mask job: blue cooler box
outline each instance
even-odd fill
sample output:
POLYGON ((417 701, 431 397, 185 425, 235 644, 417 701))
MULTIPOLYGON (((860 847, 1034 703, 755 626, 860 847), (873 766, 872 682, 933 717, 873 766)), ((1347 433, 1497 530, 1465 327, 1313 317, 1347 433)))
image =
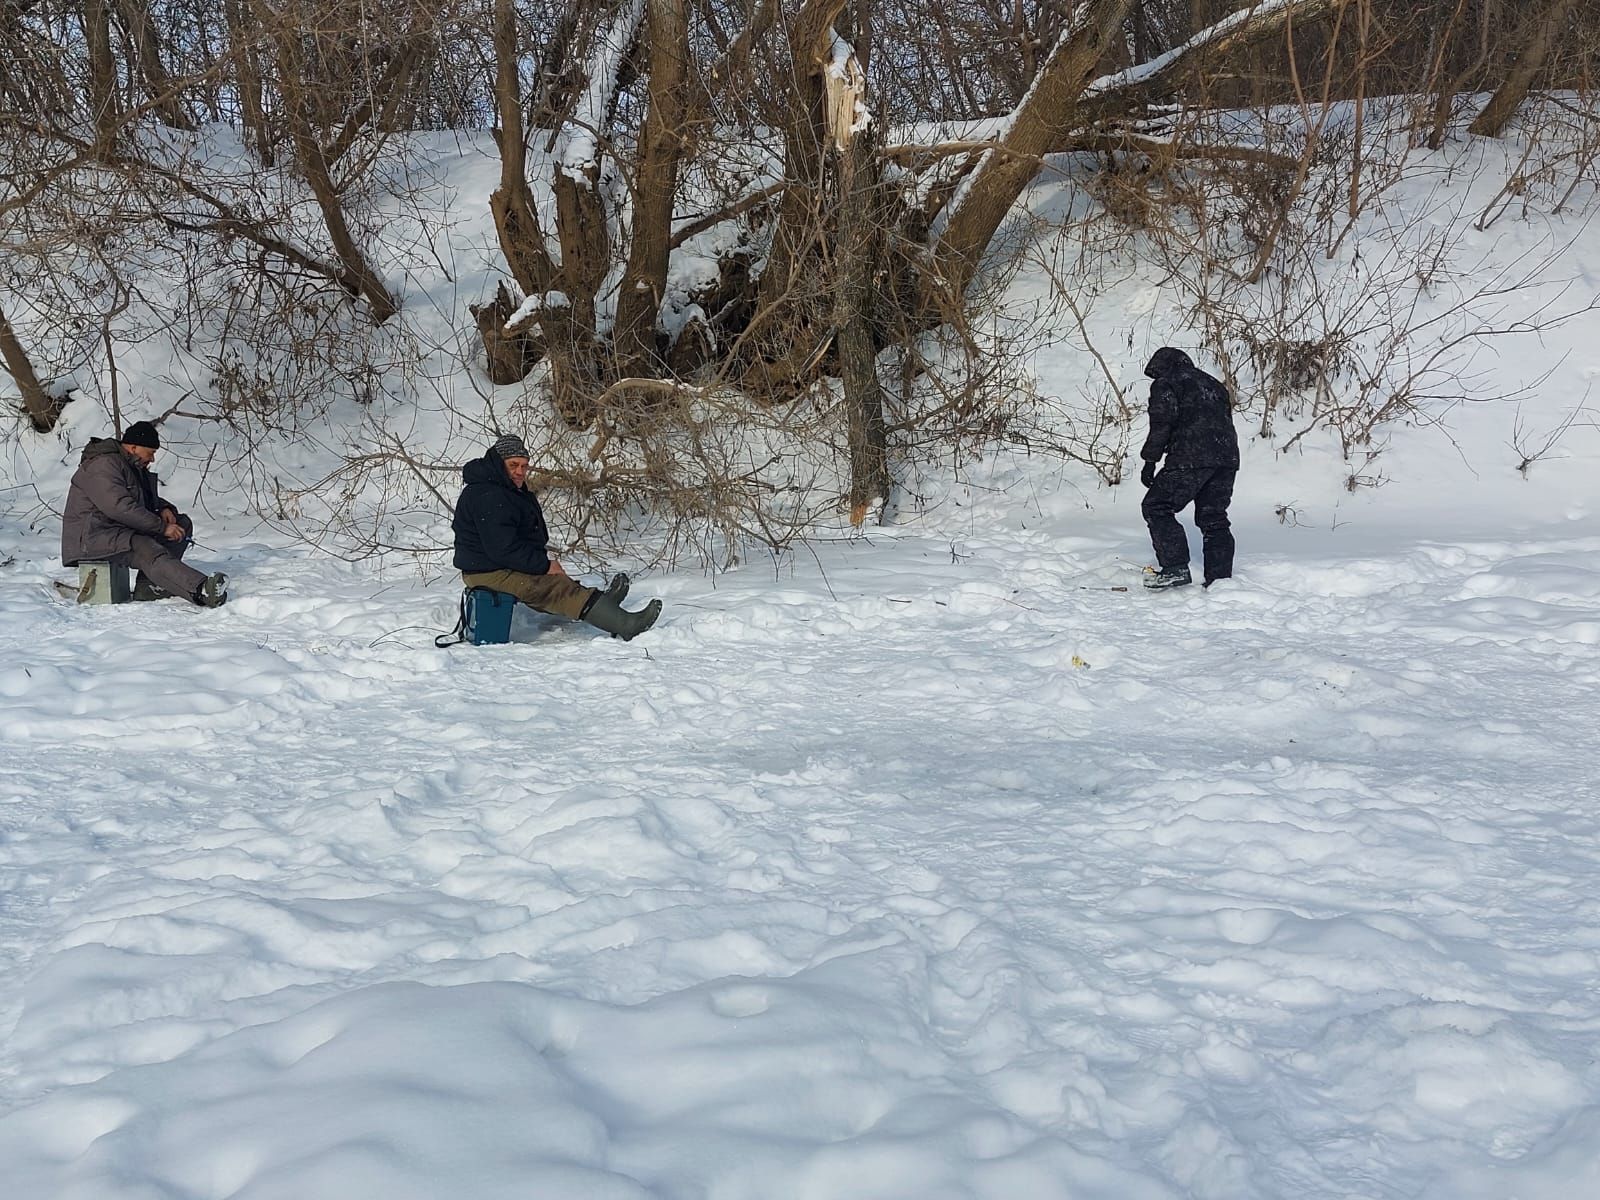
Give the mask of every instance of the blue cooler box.
POLYGON ((467 591, 465 613, 465 639, 475 646, 509 643, 510 630, 516 599, 513 595, 478 586, 467 591))

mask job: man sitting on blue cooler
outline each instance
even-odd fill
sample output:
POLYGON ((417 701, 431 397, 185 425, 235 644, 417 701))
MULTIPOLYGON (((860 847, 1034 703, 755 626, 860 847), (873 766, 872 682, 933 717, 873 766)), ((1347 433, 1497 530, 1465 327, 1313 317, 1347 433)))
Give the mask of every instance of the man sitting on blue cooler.
POLYGON ((574 581, 548 552, 548 531, 537 496, 525 486, 531 458, 523 441, 515 435, 500 436, 484 455, 463 467, 464 485, 452 521, 455 538, 454 565, 462 571, 465 586, 505 593, 539 611, 572 620, 580 620, 626 641, 651 628, 660 614, 661 602, 658 598, 636 612, 623 609, 621 603, 628 591, 628 576, 619 573, 603 591, 574 581))

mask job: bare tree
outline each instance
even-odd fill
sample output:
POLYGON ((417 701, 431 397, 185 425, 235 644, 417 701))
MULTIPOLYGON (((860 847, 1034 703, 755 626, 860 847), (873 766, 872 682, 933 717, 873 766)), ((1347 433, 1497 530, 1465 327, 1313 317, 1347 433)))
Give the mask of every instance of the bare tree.
POLYGON ((1499 88, 1469 128, 1472 133, 1482 136, 1499 136, 1527 95, 1536 77, 1548 59, 1558 35, 1578 8, 1581 0, 1544 0, 1529 15, 1516 60, 1499 88))
POLYGON ((62 405, 60 399, 51 397, 39 380, 26 351, 17 337, 3 309, 0 309, 0 362, 19 390, 26 415, 35 431, 46 432, 53 428, 61 412, 62 405))

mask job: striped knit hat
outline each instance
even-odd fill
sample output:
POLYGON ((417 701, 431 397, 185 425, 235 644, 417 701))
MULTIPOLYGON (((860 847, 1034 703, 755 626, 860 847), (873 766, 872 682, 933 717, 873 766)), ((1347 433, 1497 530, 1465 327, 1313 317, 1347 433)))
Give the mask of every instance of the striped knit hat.
POLYGON ((515 457, 527 459, 531 457, 525 444, 521 438, 512 434, 503 434, 491 445, 491 451, 497 455, 502 461, 515 457))

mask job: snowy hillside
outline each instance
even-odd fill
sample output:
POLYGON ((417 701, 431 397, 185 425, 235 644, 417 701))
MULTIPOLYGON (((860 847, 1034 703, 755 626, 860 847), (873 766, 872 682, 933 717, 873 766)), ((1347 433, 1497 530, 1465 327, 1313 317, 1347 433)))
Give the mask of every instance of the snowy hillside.
MULTIPOLYGON (((1351 460, 1327 431, 1249 439, 1235 505, 1238 578, 1210 589, 1146 595, 1138 569, 1150 556, 1136 486, 1016 444, 952 466, 923 462, 884 528, 827 530, 812 547, 727 570, 644 573, 634 594, 666 600, 662 623, 631 645, 520 613, 513 646, 436 651, 431 636, 454 622, 459 582, 436 558, 345 558, 289 539, 213 459, 214 429, 175 420, 159 466, 200 524, 196 564, 230 571, 235 598, 215 612, 170 602, 80 610, 59 600, 56 517, 77 452, 107 419, 83 404, 53 434, 12 437, 0 538, 0 1192, 16 1200, 384 1200, 521 1197, 1341 1200, 1565 1200, 1600 1193, 1600 493, 1600 317, 1459 345, 1443 362, 1489 403, 1444 396, 1351 460)), ((1517 149, 1473 145, 1429 161, 1342 251, 1376 257, 1431 221, 1456 230, 1453 288, 1537 262, 1538 279, 1502 302, 1511 323, 1600 295, 1600 234, 1589 207, 1470 228, 1514 168, 1517 149)), ((442 373, 492 270, 485 159, 440 141, 447 240, 408 266, 407 321, 432 322, 442 373)), ((464 371, 423 402, 339 408, 313 437, 275 446, 275 469, 312 479, 346 449, 389 435, 461 459, 499 414, 450 415, 478 394, 464 371)), ((1198 344, 1172 283, 1145 263, 1107 272, 1083 325, 1135 407, 1153 346, 1198 344)), ((1028 365, 1057 419, 1079 421, 1107 385, 1078 328, 1063 326, 1028 365)), ((126 389, 151 404, 181 363, 128 353, 126 389)), ((1046 216, 1085 202, 1067 179, 1045 175, 1029 199, 1046 216)), ((1048 278, 1025 263, 1009 287, 1018 306, 1049 293, 1048 278)), ((404 518, 438 543, 443 515, 418 508, 404 518)), ((1118 458, 1143 432, 1138 419, 1112 432, 1118 458)))

